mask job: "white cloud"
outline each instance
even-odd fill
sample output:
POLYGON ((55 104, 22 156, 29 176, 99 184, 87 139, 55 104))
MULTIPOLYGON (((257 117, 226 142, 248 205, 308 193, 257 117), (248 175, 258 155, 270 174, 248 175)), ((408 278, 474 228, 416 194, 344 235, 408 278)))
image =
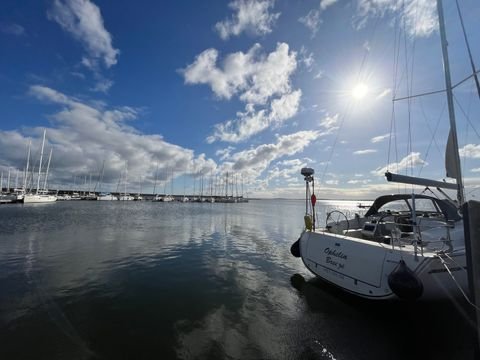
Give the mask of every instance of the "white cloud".
POLYGON ((428 163, 420 157, 420 153, 416 152, 412 152, 401 160, 400 162, 396 163, 392 163, 386 166, 378 168, 370 173, 380 176, 384 176, 385 172, 389 170, 396 172, 399 172, 405 169, 415 167, 428 165, 428 163))
POLYGON ((336 114, 332 116, 328 115, 323 118, 320 122, 320 126, 324 128, 326 131, 331 132, 339 128, 338 126, 338 122, 339 114, 336 114))
POLYGON ((231 146, 226 147, 228 148, 221 149, 216 151, 215 154, 217 156, 221 159, 219 160, 224 160, 229 158, 231 153, 235 148, 231 146))
POLYGON ((390 134, 385 134, 377 136, 376 136, 371 139, 372 144, 373 143, 376 143, 381 142, 388 138, 389 138, 390 134))
POLYGON ((354 155, 365 155, 375 153, 378 151, 375 149, 365 149, 363 150, 358 150, 353 152, 354 155))
POLYGON ((306 26, 311 32, 312 39, 315 36, 319 29, 319 27, 322 22, 320 18, 320 11, 316 9, 311 9, 308 14, 303 17, 299 18, 298 21, 306 26))
POLYGON ((480 145, 470 144, 468 144, 466 145, 460 149, 459 148, 459 153, 461 157, 473 158, 477 159, 480 158, 480 145))
POLYGON ((363 180, 356 179, 352 179, 346 182, 349 184, 355 185, 358 184, 364 184, 364 185, 369 183, 372 181, 369 179, 361 179, 363 180))
POLYGON ((97 82, 97 83, 91 90, 96 92, 100 92, 107 93, 108 91, 114 83, 112 80, 107 79, 103 79, 97 82))
POLYGON ((236 143, 243 141, 271 126, 278 126, 295 115, 298 111, 301 95, 301 90, 297 90, 285 95, 278 99, 275 99, 271 102, 269 110, 264 109, 256 111, 253 104, 247 104, 245 112, 238 112, 236 121, 230 120, 226 122, 215 125, 214 134, 207 138, 207 142, 211 143, 217 140, 236 143))
POLYGON ((250 103, 263 104, 272 96, 286 93, 290 91, 290 77, 297 65, 295 52, 289 52, 289 46, 285 43, 278 43, 275 51, 271 52, 267 57, 258 54, 261 48, 260 44, 255 44, 247 53, 239 52, 227 55, 220 68, 217 65, 218 53, 217 49, 207 49, 196 57, 195 61, 182 70, 186 84, 205 84, 210 85, 212 91, 220 98, 230 99, 234 95, 239 94, 241 100, 250 103))
POLYGON ((355 20, 355 24, 357 28, 361 28, 373 17, 382 17, 388 14, 394 14, 398 13, 404 18, 399 23, 405 25, 405 29, 410 36, 426 37, 432 34, 437 28, 437 23, 436 0, 359 0, 358 5, 358 13, 355 20))
POLYGON ((330 185, 338 185, 339 181, 340 180, 333 179, 328 180, 324 181, 325 184, 330 185))
POLYGON ((280 136, 278 137, 276 143, 266 144, 261 145, 255 148, 246 150, 232 154, 229 160, 231 161, 228 166, 235 171, 251 173, 256 177, 262 173, 270 164, 272 162, 286 155, 291 156, 301 151, 313 141, 317 139, 319 135, 319 133, 315 131, 301 131, 296 133, 280 136))
MULTIPOLYGON (((74 175, 97 174, 104 158, 105 160, 105 183, 116 184, 127 159, 131 181, 139 181, 140 177, 146 177, 147 182, 153 181, 155 162, 159 162, 160 170, 167 177, 171 177, 171 169, 175 169, 174 177, 188 171, 185 164, 192 164, 200 171, 209 172, 216 169, 216 163, 203 155, 195 156, 193 151, 167 142, 159 135, 145 135, 126 123, 134 121, 142 114, 139 110, 129 107, 109 108, 105 105, 92 105, 61 93, 45 86, 36 85, 30 87, 29 94, 41 101, 59 106, 59 110, 49 116, 52 124, 47 130, 48 148, 53 147, 52 170, 51 183, 71 182, 74 175)), ((0 148, 5 149, 3 158, 6 165, 19 169, 23 168, 25 161, 25 148, 28 136, 33 139, 32 153, 36 152, 40 145, 42 128, 25 128, 21 130, 0 131, 0 148)))
POLYGON ((308 72, 311 72, 313 66, 315 62, 312 52, 308 52, 306 48, 302 45, 299 55, 299 62, 303 64, 308 72))
POLYGON ((117 63, 117 57, 120 51, 112 47, 112 38, 109 32, 105 29, 103 19, 99 8, 89 0, 55 0, 51 8, 47 13, 48 19, 57 22, 64 30, 68 32, 78 41, 83 45, 89 56, 82 59, 82 63, 88 67, 93 69, 97 69, 99 60, 102 60, 107 68, 117 63))
POLYGON ((480 168, 474 168, 469 171, 473 172, 480 172, 480 168))
POLYGON ((299 18, 298 21, 306 26, 311 32, 311 37, 314 38, 318 31, 320 26, 323 21, 321 20, 320 15, 329 7, 337 2, 339 0, 320 0, 320 9, 313 9, 309 11, 307 15, 299 18))
POLYGON ((208 49, 198 55, 194 62, 182 71, 186 84, 208 84, 213 92, 220 98, 229 99, 236 95, 241 101, 246 102, 245 110, 237 112, 236 118, 215 125, 213 134, 207 138, 207 142, 211 143, 217 140, 229 142, 238 142, 243 141, 271 126, 278 126, 298 112, 302 92, 298 90, 292 91, 290 83, 290 77, 297 65, 295 52, 289 52, 289 44, 279 43, 276 50, 265 56, 259 53, 261 48, 259 44, 254 45, 247 53, 239 52, 227 55, 221 66, 217 66, 218 52, 214 49, 208 49))
POLYGON ((244 32, 250 33, 254 35, 264 35, 270 33, 276 21, 280 15, 280 13, 270 13, 270 9, 274 7, 274 0, 235 0, 228 5, 235 12, 231 19, 227 19, 216 24, 215 28, 218 32, 221 38, 225 40, 232 36, 237 36, 244 32))
POLYGON ((300 159, 292 159, 283 161, 277 163, 276 166, 268 171, 268 175, 266 179, 266 183, 268 186, 268 183, 275 179, 281 179, 292 182, 297 182, 298 179, 301 178, 300 173, 300 169, 306 166, 307 162, 300 159))
POLYGON ((323 77, 324 73, 325 72, 321 70, 320 69, 314 77, 314 79, 321 79, 323 77))
POLYGON ((337 2, 339 0, 321 0, 320 2, 320 6, 321 10, 325 10, 326 9, 337 2))
POLYGON ((18 24, 14 23, 0 23, 0 32, 11 35, 20 36, 25 35, 25 28, 22 26, 18 24))

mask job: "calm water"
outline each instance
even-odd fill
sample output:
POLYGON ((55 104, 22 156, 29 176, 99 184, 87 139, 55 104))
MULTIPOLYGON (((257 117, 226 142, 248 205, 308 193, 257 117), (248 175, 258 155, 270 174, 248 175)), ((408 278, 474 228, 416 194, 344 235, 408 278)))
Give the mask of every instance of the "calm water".
MULTIPOLYGON (((0 206, 0 359, 325 359, 472 359, 473 333, 463 303, 408 304, 372 303, 353 298, 315 279, 289 251, 291 243, 297 239, 302 228, 304 205, 303 201, 264 200, 241 204, 194 204, 135 202, 67 202, 52 204, 0 206)), ((355 203, 319 203, 318 208, 354 209, 355 203)))

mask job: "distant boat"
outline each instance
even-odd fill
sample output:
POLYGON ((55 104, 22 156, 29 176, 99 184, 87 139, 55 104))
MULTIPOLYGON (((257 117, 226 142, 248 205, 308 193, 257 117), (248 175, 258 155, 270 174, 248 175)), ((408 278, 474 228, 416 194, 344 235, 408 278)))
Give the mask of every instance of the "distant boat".
POLYGON ((170 195, 166 195, 164 196, 162 201, 165 202, 171 202, 175 200, 176 199, 172 196, 170 195))
POLYGON ((119 196, 118 200, 123 201, 134 201, 135 199, 132 195, 128 194, 123 194, 119 196))
POLYGON ((123 201, 133 201, 134 199, 134 197, 127 193, 128 172, 128 162, 126 159, 125 163, 124 176, 124 193, 119 195, 118 200, 123 201))
POLYGON ((71 195, 67 194, 60 194, 62 195, 57 195, 57 201, 68 201, 72 200, 72 199, 71 195))
POLYGON ((0 204, 11 203, 15 202, 17 199, 16 195, 12 194, 0 194, 0 204))
POLYGON ((40 184, 42 164, 44 151, 44 147, 46 134, 46 130, 44 130, 41 150, 40 157, 36 192, 34 193, 28 193, 24 195, 23 202, 26 203, 49 203, 57 201, 57 195, 49 194, 46 188, 50 163, 52 154, 52 150, 50 153, 46 172, 44 181, 44 185, 43 189, 40 189, 40 184))
POLYGON ((71 200, 81 200, 81 197, 79 193, 77 192, 73 192, 71 196, 71 200))
POLYGON ((118 198, 110 193, 100 193, 96 198, 97 201, 114 201, 118 200, 118 198))
POLYGON ((23 202, 26 203, 48 203, 55 202, 57 201, 57 197, 56 195, 48 194, 48 192, 40 190, 38 194, 37 193, 31 194, 25 194, 25 196, 23 202))

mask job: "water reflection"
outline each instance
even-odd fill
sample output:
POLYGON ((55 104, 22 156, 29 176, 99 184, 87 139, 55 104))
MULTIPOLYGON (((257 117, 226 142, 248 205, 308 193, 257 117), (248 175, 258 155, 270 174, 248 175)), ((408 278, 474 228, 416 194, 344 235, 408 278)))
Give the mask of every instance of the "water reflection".
MULTIPOLYGON (((299 260, 290 255, 289 248, 302 229, 303 201, 271 201, 236 204, 193 204, 98 202, 61 203, 46 207, 1 206, 0 241, 0 326, 1 358, 47 358, 51 359, 126 358, 268 358, 373 359, 414 357, 399 339, 412 338, 412 330, 426 325, 405 314, 417 314, 419 310, 377 305, 368 305, 313 279, 299 260), (402 316, 408 319, 408 327, 404 323, 402 316)), ((318 204, 321 218, 327 209, 353 207, 352 203, 318 204)), ((413 338, 422 335, 420 330, 413 330, 413 338)), ((459 322, 453 317, 444 321, 459 322)), ((460 335, 469 331, 461 328, 460 335)))

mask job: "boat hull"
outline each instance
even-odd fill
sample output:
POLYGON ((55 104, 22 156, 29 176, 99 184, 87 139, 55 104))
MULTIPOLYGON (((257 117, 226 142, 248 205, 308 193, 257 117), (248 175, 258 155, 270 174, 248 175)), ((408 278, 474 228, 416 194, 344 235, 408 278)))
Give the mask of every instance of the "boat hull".
POLYGON ((56 202, 58 198, 54 195, 48 195, 38 194, 40 195, 34 194, 26 194, 24 197, 23 202, 26 203, 49 203, 56 202))
POLYGON ((300 238, 300 255, 305 265, 313 274, 346 291, 365 298, 382 300, 399 298, 389 286, 388 277, 398 266, 402 259, 424 286, 420 300, 431 300, 448 298, 461 295, 458 285, 466 292, 467 286, 466 259, 464 249, 450 255, 453 260, 446 258, 440 259, 436 253, 415 254, 414 249, 394 248, 391 245, 324 232, 305 231, 300 238), (451 277, 441 261, 446 262, 454 275, 455 280, 451 277))

